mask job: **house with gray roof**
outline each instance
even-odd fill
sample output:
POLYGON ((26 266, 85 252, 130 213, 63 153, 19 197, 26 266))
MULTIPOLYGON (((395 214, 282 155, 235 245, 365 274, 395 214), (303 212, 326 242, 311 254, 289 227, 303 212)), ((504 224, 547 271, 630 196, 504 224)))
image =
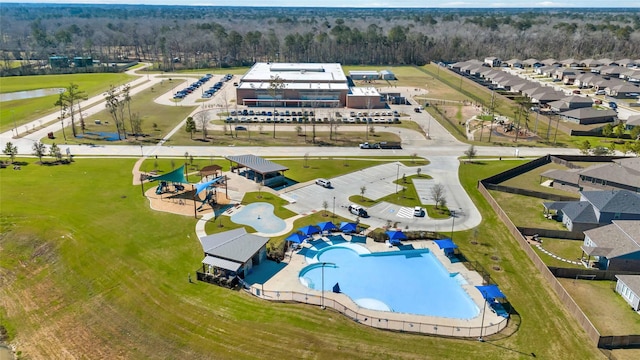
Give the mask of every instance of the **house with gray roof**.
POLYGON ((608 96, 616 97, 620 98, 625 97, 632 93, 640 93, 640 87, 633 85, 629 83, 624 83, 610 87, 605 90, 608 96))
POLYGON ((582 61, 582 64, 587 67, 591 68, 595 67, 603 65, 602 64, 600 61, 590 58, 582 61))
POLYGON ((640 193, 640 158, 622 158, 615 159, 611 162, 598 163, 586 168, 570 169, 568 170, 556 169, 549 170, 541 174, 541 177, 553 180, 552 187, 570 191, 591 190, 628 190, 633 192, 640 193))
POLYGON ((548 105, 552 111, 560 112, 567 111, 573 109, 584 108, 588 108, 593 106, 593 101, 591 98, 579 96, 569 96, 560 100, 549 102, 548 105))
POLYGON ((224 157, 231 162, 231 172, 237 172, 246 178, 251 179, 266 186, 277 186, 287 182, 283 172, 289 169, 288 168, 266 159, 250 154, 245 155, 231 156, 224 157))
POLYGON ((567 111, 563 112, 559 114, 563 120, 572 122, 584 125, 601 123, 614 122, 617 118, 617 112, 611 109, 600 110, 592 107, 586 108, 580 108, 567 111))
POLYGON ((583 252, 582 258, 585 265, 591 267, 596 267, 602 270, 619 271, 640 271, 640 220, 614 220, 611 224, 590 230, 584 231, 585 236, 583 244, 581 248, 583 252))
POLYGON ((202 271, 203 274, 233 278, 237 276, 243 278, 252 272, 252 268, 265 261, 267 252, 266 247, 269 238, 247 233, 244 227, 223 232, 205 236, 200 238, 205 257, 202 262, 203 266, 202 271))
POLYGON ((640 115, 631 115, 625 120, 625 124, 628 130, 632 130, 630 129, 635 126, 640 126, 640 115))
POLYGON ((617 280, 616 287, 616 292, 621 295, 624 300, 628 303, 634 311, 639 312, 640 310, 640 275, 616 275, 617 280))
POLYGON ((543 63, 534 58, 530 58, 523 61, 523 64, 528 67, 539 67, 543 65, 543 63))
POLYGON ((611 223, 614 220, 640 220, 640 194, 625 190, 605 191, 580 191, 581 196, 579 201, 565 201, 542 203, 545 209, 545 213, 549 213, 555 209, 557 219, 562 222, 569 231, 578 232, 585 231, 611 223))

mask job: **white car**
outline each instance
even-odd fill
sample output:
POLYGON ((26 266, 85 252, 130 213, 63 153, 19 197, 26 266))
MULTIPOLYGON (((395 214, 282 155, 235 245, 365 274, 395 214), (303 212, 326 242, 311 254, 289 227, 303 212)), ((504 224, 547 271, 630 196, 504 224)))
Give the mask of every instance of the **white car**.
POLYGON ((424 209, 419 206, 416 206, 414 209, 414 216, 417 217, 422 217, 426 214, 425 213, 424 209))

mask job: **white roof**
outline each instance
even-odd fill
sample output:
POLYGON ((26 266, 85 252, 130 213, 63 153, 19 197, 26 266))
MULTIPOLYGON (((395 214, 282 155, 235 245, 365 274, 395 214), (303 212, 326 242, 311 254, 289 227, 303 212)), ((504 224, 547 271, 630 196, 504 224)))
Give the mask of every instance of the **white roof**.
POLYGON ((346 83, 347 79, 339 63, 256 63, 241 79, 242 82, 268 82, 273 78, 277 76, 285 82, 321 82, 325 83, 330 82, 342 82, 346 83))
MULTIPOLYGON (((283 85, 285 89, 298 90, 348 90, 349 88, 347 83, 316 83, 284 82, 283 85)), ((270 82, 241 82, 238 87, 240 89, 268 90, 270 87, 270 82)))
POLYGON ((351 94, 348 95, 355 96, 380 96, 380 94, 375 87, 352 87, 351 89, 350 87, 351 94))

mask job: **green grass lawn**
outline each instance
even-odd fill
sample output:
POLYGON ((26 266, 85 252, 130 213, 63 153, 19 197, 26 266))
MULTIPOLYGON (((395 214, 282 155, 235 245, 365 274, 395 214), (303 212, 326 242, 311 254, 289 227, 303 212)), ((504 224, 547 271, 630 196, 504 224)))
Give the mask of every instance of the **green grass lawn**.
POLYGON ((567 279, 559 279, 561 283, 580 307, 594 325, 603 336, 612 335, 619 335, 640 334, 640 317, 620 295, 615 292, 615 281, 598 281, 567 279))
POLYGON ((549 170, 556 169, 567 170, 568 168, 562 165, 551 162, 501 183, 499 184, 516 188, 548 193, 553 194, 573 197, 577 199, 579 198, 579 194, 575 192, 571 192, 553 188, 545 187, 540 184, 548 178, 541 178, 541 174, 549 170))
POLYGON ((533 227, 545 229, 562 230, 567 230, 560 221, 546 219, 543 215, 544 213, 543 202, 550 202, 550 200, 498 191, 490 190, 491 194, 504 210, 515 225, 519 227, 533 227))
MULTIPOLYGON (((147 145, 155 144, 170 131, 191 112, 197 107, 191 106, 171 106, 156 104, 153 100, 157 97, 162 95, 171 89, 179 85, 177 80, 167 81, 132 96, 131 109, 132 114, 139 114, 142 120, 142 131, 149 136, 141 138, 128 137, 126 143, 141 143, 147 145)), ((115 124, 107 108, 85 119, 87 132, 116 132, 115 124), (100 120, 101 125, 96 125, 94 120, 100 120)), ((71 131, 67 127, 66 134, 68 144, 81 144, 85 143, 104 144, 116 144, 125 142, 110 142, 89 136, 75 139, 70 135, 71 131)), ((42 139, 42 143, 61 143, 64 137, 61 130, 54 134, 56 139, 42 139)), ((125 109, 125 127, 129 132, 131 128, 128 118, 128 109, 125 109)), ((170 140, 166 144, 174 145, 170 140)), ((78 132, 81 132, 78 125, 78 132)))
MULTIPOLYGON (((99 73, 95 74, 52 75, 0 77, 0 92, 4 93, 49 88, 66 88, 72 83, 78 84, 80 90, 85 91, 89 97, 102 93, 108 89, 110 85, 120 85, 135 78, 123 73, 99 73)), ((2 102, 0 109, 0 131, 4 132, 14 128, 14 121, 20 127, 19 131, 24 133, 23 125, 60 109, 53 104, 59 99, 57 94, 43 97, 21 100, 17 100, 2 102)))
POLYGON ((69 166, 39 166, 28 158, 20 171, 1 170, 0 185, 2 235, 0 239, 1 306, 0 321, 25 357, 48 358, 63 354, 77 357, 254 359, 261 358, 368 359, 517 359, 531 356, 547 359, 563 354, 582 359, 595 359, 601 356, 536 273, 534 267, 474 189, 478 179, 505 169, 509 161, 461 167, 461 180, 483 215, 483 224, 478 230, 455 233, 455 239, 467 257, 490 269, 496 255, 502 270, 490 272, 518 312, 504 333, 488 337, 486 342, 386 332, 362 326, 333 311, 305 305, 267 302, 245 294, 202 283, 189 284, 186 273, 199 269, 203 254, 194 232, 195 218, 152 211, 136 186, 131 186, 131 170, 135 159, 79 159, 69 166), (479 240, 476 246, 469 242, 474 236, 479 240))
MULTIPOLYGON (((561 239, 547 238, 541 238, 543 241, 542 246, 544 249, 556 255, 568 260, 574 261, 578 261, 582 251, 580 247, 583 243, 580 241, 561 239)), ((533 248, 538 254, 545 264, 549 266, 573 268, 583 268, 583 265, 576 265, 559 260, 541 251, 535 246, 533 248)))

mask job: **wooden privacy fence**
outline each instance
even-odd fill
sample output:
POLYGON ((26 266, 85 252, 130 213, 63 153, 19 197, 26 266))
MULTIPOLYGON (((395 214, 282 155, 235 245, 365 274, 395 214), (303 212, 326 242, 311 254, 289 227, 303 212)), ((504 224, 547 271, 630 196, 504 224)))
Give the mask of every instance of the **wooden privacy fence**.
POLYGON ((361 308, 356 305, 345 305, 333 299, 314 294, 302 293, 291 291, 280 291, 264 290, 254 284, 247 290, 252 294, 263 299, 272 301, 295 302, 326 307, 331 308, 361 324, 380 329, 394 331, 407 332, 452 337, 467 337, 471 338, 491 335, 499 332, 505 328, 508 323, 508 319, 506 318, 498 323, 489 323, 481 327, 459 325, 454 326, 446 324, 431 323, 418 321, 392 319, 388 317, 378 316, 373 316, 370 314, 371 310, 361 308), (370 312, 365 314, 364 311, 370 312))
POLYGON ((527 255, 542 276, 548 283, 558 296, 560 301, 564 304, 569 313, 574 317, 585 331, 594 344, 599 344, 601 336, 599 332, 569 294, 560 283, 527 241, 527 240, 513 223, 484 186, 483 181, 478 181, 478 189, 499 217, 527 255))

